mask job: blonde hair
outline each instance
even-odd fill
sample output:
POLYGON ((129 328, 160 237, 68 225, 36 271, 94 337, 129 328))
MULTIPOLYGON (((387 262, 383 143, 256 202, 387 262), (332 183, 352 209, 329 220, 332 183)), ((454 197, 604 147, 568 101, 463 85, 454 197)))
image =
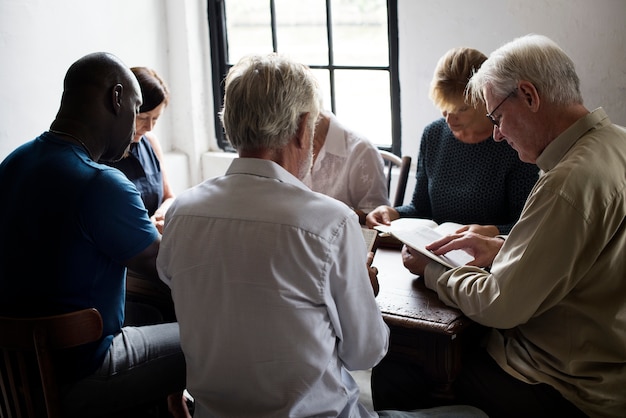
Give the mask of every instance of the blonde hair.
POLYGON ((450 110, 451 107, 457 105, 460 98, 465 99, 465 92, 468 83, 474 72, 478 70, 487 59, 486 55, 475 49, 463 47, 448 50, 438 61, 430 86, 429 96, 437 108, 441 110, 450 110))

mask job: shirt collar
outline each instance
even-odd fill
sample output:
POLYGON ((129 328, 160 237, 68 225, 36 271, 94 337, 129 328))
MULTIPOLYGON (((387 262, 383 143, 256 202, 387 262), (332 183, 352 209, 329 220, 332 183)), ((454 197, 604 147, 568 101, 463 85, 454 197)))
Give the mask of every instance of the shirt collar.
POLYGON ((326 136, 326 140, 322 148, 325 152, 342 157, 347 157, 348 153, 348 149, 345 138, 344 130, 337 119, 333 114, 330 114, 330 119, 328 131, 326 136))
POLYGON ((612 123, 605 112, 602 108, 598 108, 577 121, 573 124, 557 137, 548 145, 537 159, 536 164, 542 171, 546 172, 555 167, 573 145, 584 135, 589 131, 593 129, 598 129, 612 123))
POLYGON ((238 157, 233 160, 225 175, 242 174, 252 175, 274 179, 284 183, 290 184, 305 190, 310 190, 307 186, 277 163, 270 160, 255 158, 244 158, 238 157))

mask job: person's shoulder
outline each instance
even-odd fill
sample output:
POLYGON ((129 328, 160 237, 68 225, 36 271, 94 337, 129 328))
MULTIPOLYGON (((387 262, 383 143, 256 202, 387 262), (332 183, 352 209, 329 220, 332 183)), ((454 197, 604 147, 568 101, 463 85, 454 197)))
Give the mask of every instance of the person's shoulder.
POLYGON ((35 144, 36 140, 32 140, 20 145, 8 154, 0 163, 0 167, 7 166, 15 161, 21 158, 28 158, 31 154, 30 150, 35 144))
POLYGON ((352 127, 348 127, 342 124, 334 115, 331 119, 329 130, 329 137, 334 137, 334 140, 344 140, 348 150, 357 148, 362 149, 376 149, 376 148, 366 134, 352 127), (335 135, 331 135, 331 131, 335 133, 335 135))
POLYGON ((447 126, 447 122, 446 124, 445 118, 439 118, 427 124, 423 131, 427 131, 438 130, 444 130, 447 126))
POLYGON ((316 202, 316 204, 321 210, 315 213, 319 214, 323 213, 322 217, 326 217, 326 222, 332 222, 335 220, 342 219, 355 213, 353 212, 355 211, 343 202, 319 192, 315 192, 311 191, 312 195, 311 200, 316 202))
POLYGON ((306 187, 300 187, 296 185, 291 185, 286 192, 285 196, 289 196, 289 200, 292 202, 291 207, 296 211, 302 211, 312 213, 316 213, 317 220, 326 219, 335 219, 342 216, 343 214, 352 212, 352 209, 347 206, 344 202, 329 196, 321 192, 314 191, 306 187))
POLYGON ((378 155, 379 153, 378 148, 368 138, 363 135, 354 132, 347 135, 347 146, 349 153, 349 158, 356 159, 362 158, 363 155, 378 155))
POLYGON ((434 141, 446 135, 452 135, 444 118, 439 118, 427 124, 423 131, 422 140, 429 141, 434 141))
POLYGON ((429 151, 436 152, 443 147, 454 147, 460 143, 454 136, 450 130, 444 118, 440 118, 430 123, 424 128, 420 144, 420 149, 425 152, 429 151))
POLYGON ((158 137, 152 132, 146 132, 141 138, 141 142, 153 149, 156 149, 160 147, 160 145, 158 137))
POLYGON ((88 166, 93 170, 93 176, 90 184, 101 187, 105 187, 108 189, 115 189, 131 191, 136 190, 135 186, 133 184, 126 176, 123 172, 116 168, 100 163, 91 162, 88 166))
POLYGON ((365 158, 369 161, 380 159, 380 154, 376 145, 363 133, 353 129, 342 127, 343 133, 342 137, 345 142, 345 148, 343 152, 347 161, 359 161, 365 158))
POLYGON ((354 210, 349 207, 344 203, 340 201, 318 192, 308 191, 302 191, 306 194, 306 198, 301 200, 302 204, 292 210, 300 228, 307 230, 316 235, 323 236, 329 239, 333 236, 348 223, 352 220, 358 225, 358 218, 354 210))

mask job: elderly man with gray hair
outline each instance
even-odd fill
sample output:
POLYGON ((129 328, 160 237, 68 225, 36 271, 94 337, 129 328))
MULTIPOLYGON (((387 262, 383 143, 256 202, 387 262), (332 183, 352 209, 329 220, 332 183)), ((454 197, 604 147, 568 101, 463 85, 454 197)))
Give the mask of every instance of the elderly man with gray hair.
MULTIPOLYGON (((537 164, 542 174, 531 192, 519 219, 506 239, 485 237, 474 233, 454 234, 432 244, 429 249, 440 255, 454 249, 465 249, 475 257, 467 266, 446 271, 413 251, 404 258, 405 265, 413 272, 424 276, 425 282, 446 304, 457 307, 473 320, 491 328, 485 347, 469 359, 456 385, 458 399, 482 408, 491 417, 624 416, 626 405, 626 230, 626 129, 611 123, 603 108, 589 112, 584 106, 573 62, 559 46, 545 36, 530 35, 514 40, 495 51, 470 80, 469 93, 474 100, 485 100, 494 129, 494 140, 508 142, 517 152, 521 160, 537 164)), ((388 371, 378 375, 382 379, 402 379, 388 371)))
MULTIPOLYGON (((301 181, 311 168, 313 135, 319 111, 320 95, 318 84, 308 67, 276 54, 246 57, 230 69, 225 81, 224 110, 220 113, 227 136, 239 155, 223 176, 209 179, 180 195, 167 213, 162 244, 157 261, 160 277, 171 286, 187 367, 188 389, 196 400, 194 417, 369 417, 377 415, 359 403, 359 388, 347 371, 371 368, 387 353, 389 332, 374 298, 378 282, 367 253, 356 214, 345 204, 309 189, 301 181)), ((483 416, 481 412, 465 406, 442 410, 483 416)), ((424 416, 399 411, 400 416, 424 416)))

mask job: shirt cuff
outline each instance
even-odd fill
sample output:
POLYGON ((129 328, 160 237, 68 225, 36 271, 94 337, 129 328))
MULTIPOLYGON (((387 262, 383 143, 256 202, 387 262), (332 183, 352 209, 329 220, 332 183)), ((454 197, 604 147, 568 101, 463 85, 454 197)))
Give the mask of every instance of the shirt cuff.
POLYGON ((431 262, 426 265, 424 272, 424 282, 427 288, 436 291, 438 279, 442 275, 449 269, 439 263, 435 262, 431 262))

